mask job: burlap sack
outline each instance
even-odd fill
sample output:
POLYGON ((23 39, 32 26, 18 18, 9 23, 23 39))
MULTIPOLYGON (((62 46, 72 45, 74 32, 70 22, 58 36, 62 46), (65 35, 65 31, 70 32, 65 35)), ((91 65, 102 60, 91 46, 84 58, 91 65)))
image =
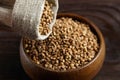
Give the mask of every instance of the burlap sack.
POLYGON ((55 22, 58 9, 58 0, 47 0, 52 3, 53 3, 53 7, 52 9, 54 13, 54 18, 52 22, 49 26, 51 30, 51 32, 50 32, 46 35, 40 35, 39 32, 39 28, 40 20, 42 16, 43 11, 45 2, 45 0, 16 0, 15 4, 14 5, 12 16, 12 21, 13 29, 17 32, 22 36, 26 36, 33 39, 37 39, 41 40, 45 39, 49 36, 52 31, 52 27, 55 22))

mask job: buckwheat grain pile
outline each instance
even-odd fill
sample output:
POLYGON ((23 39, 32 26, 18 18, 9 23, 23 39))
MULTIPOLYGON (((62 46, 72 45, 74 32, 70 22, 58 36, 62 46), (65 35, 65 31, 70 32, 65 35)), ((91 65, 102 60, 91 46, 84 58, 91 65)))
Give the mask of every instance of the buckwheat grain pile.
POLYGON ((27 55, 29 57, 37 64, 49 69, 63 71, 73 69, 75 69, 83 66, 90 62, 95 57, 99 50, 99 46, 97 37, 91 31, 88 24, 83 23, 76 20, 71 19, 73 18, 62 17, 62 18, 57 19, 55 24, 53 27, 53 31, 51 35, 45 40, 42 41, 38 40, 40 41, 31 40, 27 38, 24 38, 24 48, 25 52, 27 55))
POLYGON ((53 20, 53 16, 52 5, 53 7, 52 3, 50 3, 46 0, 45 3, 45 4, 42 16, 40 25, 39 30, 40 34, 43 35, 47 35, 50 31, 49 25, 52 21, 53 20))

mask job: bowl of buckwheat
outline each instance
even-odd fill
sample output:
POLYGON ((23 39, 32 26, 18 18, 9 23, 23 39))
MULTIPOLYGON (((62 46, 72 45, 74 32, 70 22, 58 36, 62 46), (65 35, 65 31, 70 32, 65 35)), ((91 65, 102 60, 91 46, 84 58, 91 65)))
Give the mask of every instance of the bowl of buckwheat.
POLYGON ((60 13, 62 14, 58 14, 56 21, 52 29, 52 32, 48 38, 44 40, 33 40, 26 37, 22 38, 20 48, 20 56, 22 65, 26 73, 34 80, 90 80, 94 78, 95 76, 100 70, 103 64, 105 55, 105 43, 102 34, 96 25, 95 25, 89 20, 79 15, 68 13, 60 13))

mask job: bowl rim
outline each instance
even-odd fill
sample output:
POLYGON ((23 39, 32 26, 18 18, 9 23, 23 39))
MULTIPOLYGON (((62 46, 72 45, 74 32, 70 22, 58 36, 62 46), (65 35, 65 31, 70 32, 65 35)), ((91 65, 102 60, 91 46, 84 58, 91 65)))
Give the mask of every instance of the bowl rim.
POLYGON ((62 73, 70 72, 74 72, 85 68, 92 64, 94 61, 95 63, 95 60, 99 57, 101 52, 102 52, 103 48, 102 46, 104 46, 104 39, 102 34, 100 30, 92 21, 87 18, 77 14, 73 13, 60 13, 57 15, 57 19, 58 18, 66 16, 64 17, 74 18, 72 19, 80 21, 81 20, 86 23, 90 26, 90 30, 91 28, 96 32, 94 33, 98 33, 94 35, 97 35, 97 37, 99 41, 99 45, 100 45, 98 53, 96 55, 91 61, 84 65, 80 67, 75 69, 63 70, 62 71, 58 70, 54 70, 47 68, 46 68, 41 65, 39 65, 32 61, 30 57, 27 56, 27 54, 26 54, 24 49, 23 48, 23 43, 24 45, 23 41, 23 37, 21 40, 20 50, 22 47, 22 49, 24 53, 23 54, 27 57, 28 57, 29 63, 30 61, 32 65, 36 65, 35 66, 48 71, 52 72, 56 72, 57 74, 57 72, 62 73))

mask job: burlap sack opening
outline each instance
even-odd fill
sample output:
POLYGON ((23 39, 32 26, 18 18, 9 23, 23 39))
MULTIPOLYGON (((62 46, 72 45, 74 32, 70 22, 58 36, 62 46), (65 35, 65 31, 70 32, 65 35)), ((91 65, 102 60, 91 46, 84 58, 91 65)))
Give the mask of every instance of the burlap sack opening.
POLYGON ((55 22, 58 9, 58 0, 47 0, 47 1, 52 3, 53 4, 53 8, 52 9, 54 13, 54 17, 53 15, 54 18, 52 22, 49 26, 51 30, 47 35, 40 35, 39 32, 39 26, 41 17, 43 12, 45 1, 46 0, 16 0, 15 4, 14 5, 12 16, 12 22, 13 28, 16 32, 22 36, 26 36, 33 39, 37 39, 41 40, 45 39, 49 36, 52 31, 52 26, 53 26, 55 22))

